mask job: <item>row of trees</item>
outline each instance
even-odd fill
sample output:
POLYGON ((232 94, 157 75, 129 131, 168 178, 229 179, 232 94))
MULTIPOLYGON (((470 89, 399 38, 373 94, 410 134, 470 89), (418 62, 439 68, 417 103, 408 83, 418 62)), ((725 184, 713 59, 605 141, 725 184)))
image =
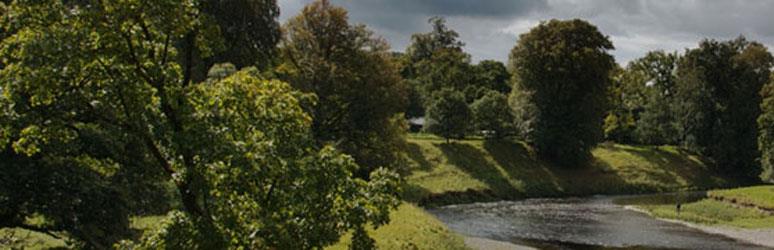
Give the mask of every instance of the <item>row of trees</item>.
MULTIPOLYGON (((708 158, 717 170, 727 175, 749 180, 756 180, 762 165, 766 170, 764 176, 771 178, 772 140, 771 87, 763 88, 769 81, 773 58, 763 45, 743 38, 727 41, 703 40, 697 48, 686 50, 684 54, 653 51, 621 68, 607 51, 613 49, 612 43, 592 25, 582 20, 544 22, 521 36, 510 55, 508 72, 500 70, 479 71, 471 70, 476 67, 495 69, 490 61, 484 61, 471 67, 454 30, 447 29, 442 19, 430 19, 434 31, 415 35, 404 56, 404 77, 414 84, 415 110, 424 111, 427 122, 425 130, 447 138, 461 138, 473 131, 483 131, 496 138, 507 135, 516 135, 532 144, 543 158, 565 166, 585 165, 591 157, 590 150, 602 140, 649 145, 678 145, 708 158)), ((407 114, 421 115, 411 109, 407 114)))

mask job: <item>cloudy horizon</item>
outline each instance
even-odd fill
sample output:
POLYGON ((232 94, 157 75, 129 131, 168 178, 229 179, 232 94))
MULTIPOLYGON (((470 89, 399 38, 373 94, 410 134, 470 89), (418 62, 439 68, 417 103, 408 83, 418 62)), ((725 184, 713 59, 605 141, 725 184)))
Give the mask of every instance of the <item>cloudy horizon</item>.
MULTIPOLYGON (((364 24, 388 41, 395 51, 404 51, 412 34, 431 30, 426 20, 434 16, 445 17, 449 27, 457 31, 465 45, 465 51, 471 54, 474 61, 489 59, 507 62, 508 53, 518 40, 518 36, 543 21, 553 19, 584 19, 597 26, 603 34, 609 36, 616 49, 610 52, 621 65, 652 50, 677 51, 681 52, 686 48, 695 48, 700 40, 707 38, 721 40, 732 39, 741 35, 771 47, 774 43, 774 1, 759 0, 755 1, 725 1, 721 0, 703 1, 653 1, 637 0, 627 1, 605 0, 584 1, 576 0, 536 0, 526 1, 504 0, 393 0, 389 1, 367 0, 331 0, 334 4, 345 7, 349 12, 351 22, 364 24)), ((298 14, 305 4, 313 0, 278 0, 281 12, 280 22, 284 22, 289 18, 298 14)))

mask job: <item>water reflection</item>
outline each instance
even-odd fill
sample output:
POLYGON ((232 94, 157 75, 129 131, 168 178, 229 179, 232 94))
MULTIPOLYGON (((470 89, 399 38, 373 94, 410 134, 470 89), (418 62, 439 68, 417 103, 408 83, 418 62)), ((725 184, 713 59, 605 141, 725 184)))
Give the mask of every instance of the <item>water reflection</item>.
MULTIPOLYGON (((593 198, 549 199, 532 199, 520 201, 508 201, 445 206, 430 211, 453 230, 466 235, 524 244, 545 248, 567 249, 590 248, 595 245, 611 248, 680 249, 767 249, 762 247, 736 241, 727 237, 709 234, 677 224, 655 220, 646 215, 624 209, 621 205, 615 204, 612 197, 597 197, 593 198)), ((674 202, 674 197, 648 197, 655 202, 674 202)), ((693 199, 699 199, 702 195, 686 195, 678 200, 686 202, 693 199)), ((635 198, 642 199, 643 195, 622 198, 617 202, 626 203, 635 198)))

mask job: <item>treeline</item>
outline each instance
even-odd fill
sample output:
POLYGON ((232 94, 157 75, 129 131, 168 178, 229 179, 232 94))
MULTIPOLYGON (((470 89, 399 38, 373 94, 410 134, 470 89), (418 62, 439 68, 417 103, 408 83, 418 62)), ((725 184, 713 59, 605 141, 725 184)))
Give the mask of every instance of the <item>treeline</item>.
POLYGON ((654 51, 632 61, 624 68, 618 66, 608 51, 615 49, 608 37, 600 33, 593 25, 581 20, 553 20, 542 23, 521 36, 511 52, 507 69, 497 62, 483 61, 476 65, 471 64, 456 33, 445 26, 443 19, 436 18, 429 20, 433 30, 428 33, 414 35, 405 55, 399 56, 403 62, 403 76, 412 85, 411 106, 406 112, 408 117, 425 116, 424 130, 449 139, 459 139, 476 134, 495 140, 504 136, 515 136, 531 144, 542 158, 562 166, 579 167, 589 162, 591 149, 604 140, 628 144, 659 145, 677 145, 706 157, 716 170, 728 176, 755 182, 761 176, 764 180, 772 178, 772 114, 770 81, 772 57, 764 45, 741 37, 730 41, 702 40, 697 48, 687 49, 682 53, 654 51))
POLYGON ((774 139, 774 104, 769 77, 772 59, 765 46, 742 39, 723 42, 708 40, 682 54, 653 52, 621 69, 609 53, 614 44, 594 26, 582 20, 546 21, 521 36, 510 54, 508 65, 490 60, 472 63, 458 34, 446 26, 443 18, 430 18, 431 32, 415 34, 405 53, 391 52, 387 43, 363 25, 349 23, 346 10, 323 0, 313 2, 282 26, 278 22, 279 10, 274 0, 46 1, 0 1, 0 198, 0 228, 22 228, 69 240, 77 248, 200 249, 308 249, 330 245, 350 231, 354 249, 374 246, 365 229, 386 224, 399 199, 408 118, 425 117, 424 130, 453 140, 477 133, 492 139, 514 136, 530 142, 542 158, 572 168, 589 162, 591 148, 604 139, 626 143, 682 145, 711 159, 718 170, 746 179, 756 178, 761 165, 771 169, 774 139), (169 212, 159 230, 139 236, 129 228, 129 217, 169 212))

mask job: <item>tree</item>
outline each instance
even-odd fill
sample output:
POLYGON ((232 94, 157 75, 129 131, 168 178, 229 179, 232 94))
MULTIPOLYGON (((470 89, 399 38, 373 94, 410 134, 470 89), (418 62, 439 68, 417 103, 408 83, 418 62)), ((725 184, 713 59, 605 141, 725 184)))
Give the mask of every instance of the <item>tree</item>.
POLYGON ((314 93, 318 98, 318 105, 312 109, 314 135, 321 143, 334 143, 344 152, 353 156, 362 168, 358 172, 358 176, 366 179, 371 171, 379 167, 398 167, 403 146, 405 129, 403 117, 400 113, 405 110, 406 96, 406 88, 391 57, 386 42, 361 25, 354 26, 349 24, 346 10, 332 5, 326 0, 322 0, 307 5, 299 15, 289 20, 285 26, 286 36, 282 48, 285 63, 279 67, 294 86, 305 92, 314 93))
POLYGON ((542 23, 528 32, 521 35, 519 41, 510 53, 510 67, 516 77, 512 101, 518 122, 527 125, 521 132, 542 157, 564 166, 573 166, 586 163, 590 156, 590 151, 602 138, 602 122, 606 108, 606 92, 609 85, 609 74, 615 63, 612 57, 605 51, 614 48, 608 38, 600 33, 596 27, 584 21, 578 19, 567 21, 552 20, 542 23))
MULTIPOLYGON (((440 49, 459 50, 464 46, 464 43, 458 40, 459 35, 456 31, 449 29, 446 25, 446 20, 441 17, 431 17, 428 21, 432 27, 432 32, 413 34, 411 38, 412 42, 407 48, 406 56, 407 56, 411 66, 421 61, 430 59, 436 51, 440 49)), ((408 77, 412 78, 416 76, 410 73, 409 72, 408 77)))
POLYGON ((761 114, 757 120, 759 133, 758 142, 758 146, 761 153, 760 162, 763 170, 761 176, 762 180, 770 182, 774 182, 774 74, 770 78, 769 83, 765 85, 761 91, 762 100, 761 107, 761 114))
POLYGON ((450 138, 463 139, 470 126, 471 114, 470 110, 466 102, 463 94, 457 91, 450 89, 443 89, 434 93, 427 109, 426 131, 440 136, 446 139, 448 144, 450 138))
POLYGON ((511 92, 510 79, 511 77, 505 66, 502 62, 491 60, 483 60, 474 66, 475 77, 474 82, 475 84, 487 89, 496 91, 506 95, 511 92))
POLYGON ((396 175, 384 170, 374 171, 369 182, 351 177, 356 165, 351 158, 329 147, 318 147, 310 138, 311 119, 299 104, 307 100, 283 82, 262 80, 254 73, 242 71, 220 81, 194 82, 192 75, 208 73, 198 71, 185 46, 175 47, 195 36, 195 50, 217 52, 218 45, 207 42, 220 40, 220 33, 211 16, 202 13, 196 2, 185 0, 155 1, 151 4, 139 1, 52 1, 15 1, 8 6, 0 27, 5 27, 7 36, 0 44, 0 55, 5 65, 0 71, 0 89, 0 166, 5 181, 0 194, 2 227, 25 227, 78 240, 87 248, 107 249, 126 227, 129 213, 121 209, 127 193, 145 190, 122 190, 125 182, 161 179, 174 184, 182 211, 173 212, 162 230, 146 237, 145 246, 181 249, 266 248, 312 248, 333 244, 346 232, 354 229, 357 240, 365 238, 365 224, 377 226, 386 223, 389 209, 395 205, 396 175), (54 192, 19 199, 14 192, 25 189, 25 185, 38 185, 35 190, 54 192), (46 223, 36 228, 21 219, 33 215, 42 216, 46 223))
POLYGON ((203 69, 209 69, 213 63, 222 63, 226 62, 234 64, 238 68, 253 66, 264 68, 268 67, 276 57, 276 45, 281 40, 280 26, 277 20, 280 12, 275 0, 219 0, 215 1, 202 1, 202 11, 213 18, 221 34, 224 49, 214 53, 212 57, 207 59, 209 61, 203 69))
POLYGON ((473 87, 477 92, 478 88, 473 84, 473 73, 469 55, 458 49, 437 49, 429 59, 420 61, 416 66, 417 78, 415 78, 419 81, 421 94, 426 98, 431 97, 435 92, 445 88, 449 88, 458 91, 463 92, 469 87, 473 87))
POLYGON ((603 123, 603 128, 605 140, 623 143, 633 143, 635 140, 634 136, 635 124, 635 112, 639 111, 641 103, 641 89, 639 85, 631 85, 629 79, 632 74, 616 65, 610 73, 611 83, 608 89, 608 105, 609 109, 603 123))
POLYGON ((625 69, 617 70, 613 77, 613 82, 610 92, 610 109, 605 120, 605 131, 607 139, 623 143, 638 143, 654 145, 669 144, 676 144, 676 132, 673 105, 673 97, 675 92, 676 70, 678 57, 677 53, 666 53, 662 51, 653 51, 647 53, 644 57, 636 59, 630 62, 625 69))
POLYGON ((508 100, 507 96, 499 92, 491 90, 481 98, 475 101, 471 106, 471 111, 476 129, 493 133, 493 138, 499 139, 509 134, 513 129, 512 123, 514 118, 508 105, 508 100))
MULTIPOLYGON (((432 31, 425 33, 419 33, 412 35, 411 42, 401 60, 401 75, 412 85, 409 108, 406 112, 409 117, 418 117, 424 115, 426 107, 434 92, 446 87, 454 88, 459 91, 464 91, 471 81, 473 75, 469 55, 463 52, 464 43, 458 40, 459 36, 457 32, 448 28, 445 19, 438 17, 433 17, 428 20, 432 27, 432 31)), ((471 89, 475 92, 479 89, 471 89)))
POLYGON ((628 70, 634 74, 640 74, 646 77, 637 79, 641 80, 635 84, 644 90, 644 103, 642 106, 642 111, 638 113, 638 118, 635 132, 638 142, 645 144, 655 145, 668 144, 676 144, 678 139, 674 136, 678 133, 675 124, 674 101, 677 64, 679 59, 678 53, 665 53, 661 51, 650 52, 644 57, 636 60, 630 63, 628 70))
POLYGON ((761 99, 759 92, 764 84, 768 82, 770 69, 772 65, 772 57, 764 46, 755 42, 750 42, 741 37, 734 40, 723 42, 708 40, 702 41, 696 49, 688 50, 679 63, 677 77, 675 99, 676 114, 680 141, 686 147, 711 159, 718 170, 729 175, 751 180, 758 177, 759 166, 756 161, 759 156, 757 145, 758 132, 756 121, 761 113, 760 107, 761 99))

